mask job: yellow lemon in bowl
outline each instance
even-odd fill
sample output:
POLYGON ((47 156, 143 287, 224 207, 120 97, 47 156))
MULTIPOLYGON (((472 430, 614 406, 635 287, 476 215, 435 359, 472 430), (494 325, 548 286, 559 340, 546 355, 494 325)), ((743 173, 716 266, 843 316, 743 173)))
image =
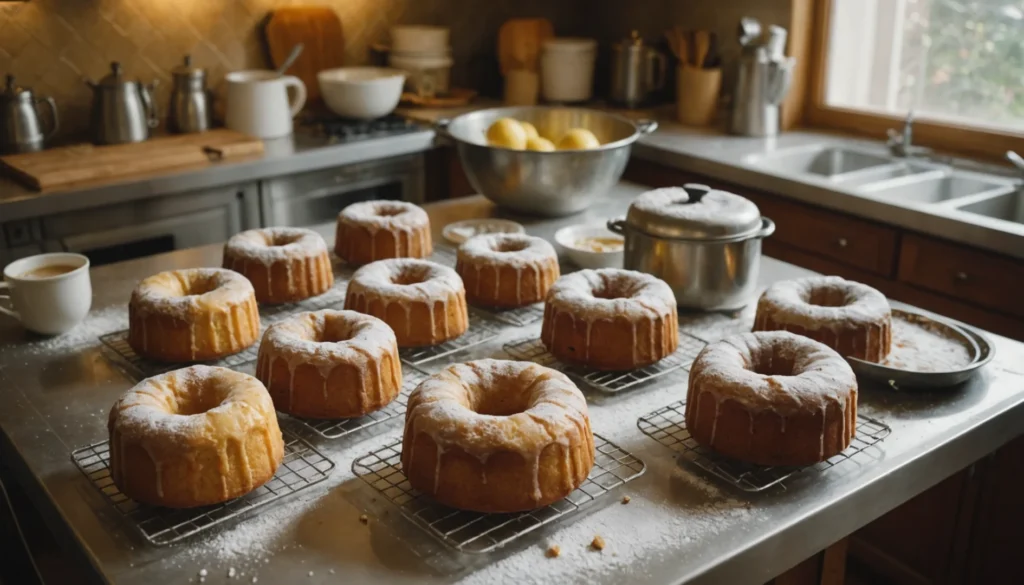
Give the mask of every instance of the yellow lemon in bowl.
POLYGON ((488 129, 486 135, 488 144, 492 146, 502 147, 512 149, 522 150, 526 148, 527 139, 527 135, 526 131, 518 121, 512 118, 501 118, 492 123, 488 129))
POLYGON ((526 133, 528 140, 538 138, 540 137, 538 132, 536 128, 532 123, 524 121, 518 121, 526 133))
POLYGON ((600 143, 593 133, 588 130, 580 128, 574 128, 567 131, 559 140, 557 146, 558 150, 581 150, 592 149, 600 147, 600 143))
POLYGON ((539 137, 533 137, 528 139, 526 145, 526 149, 532 151, 548 152, 556 150, 554 145, 550 140, 537 136, 539 137))

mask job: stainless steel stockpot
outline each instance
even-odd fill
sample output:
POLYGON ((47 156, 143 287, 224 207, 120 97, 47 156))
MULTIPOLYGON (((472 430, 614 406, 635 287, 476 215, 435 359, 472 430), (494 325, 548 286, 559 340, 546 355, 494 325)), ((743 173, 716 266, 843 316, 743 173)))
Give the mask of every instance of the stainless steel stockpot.
POLYGON ((663 188, 645 193, 632 203, 626 217, 607 221, 608 229, 625 236, 624 268, 656 275, 670 285, 680 307, 704 310, 735 310, 750 303, 756 293, 761 251, 761 240, 775 232, 775 223, 761 216, 757 206, 746 198, 728 192, 713 190, 703 185, 689 184, 679 188, 663 188))

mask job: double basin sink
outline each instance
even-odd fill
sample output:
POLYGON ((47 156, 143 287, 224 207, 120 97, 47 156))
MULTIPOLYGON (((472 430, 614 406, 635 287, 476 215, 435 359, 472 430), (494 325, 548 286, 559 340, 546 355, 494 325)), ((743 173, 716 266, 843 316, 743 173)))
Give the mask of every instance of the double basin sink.
POLYGON ((812 145, 785 149, 770 153, 748 156, 746 163, 771 169, 775 172, 824 180, 845 191, 871 198, 896 203, 949 207, 965 212, 995 219, 1024 225, 1024 188, 1019 180, 994 173, 985 173, 955 169, 949 166, 922 160, 897 158, 867 151, 832 145, 812 145))

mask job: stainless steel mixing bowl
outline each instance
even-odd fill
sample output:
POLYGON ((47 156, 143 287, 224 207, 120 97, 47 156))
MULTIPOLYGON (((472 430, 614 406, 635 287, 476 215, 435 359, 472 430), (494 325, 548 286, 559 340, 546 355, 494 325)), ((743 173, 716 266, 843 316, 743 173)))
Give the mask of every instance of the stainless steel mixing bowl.
POLYGON ((547 216, 565 216, 581 211, 618 182, 628 162, 631 146, 640 136, 654 131, 658 124, 651 120, 642 120, 635 123, 624 117, 591 109, 567 107, 506 107, 480 110, 437 122, 437 131, 454 141, 468 179, 476 190, 495 203, 525 213, 547 216), (556 139, 572 128, 584 128, 591 131, 603 145, 596 149, 543 152, 516 150, 491 146, 486 141, 486 131, 495 120, 507 117, 532 123, 541 135, 556 139))

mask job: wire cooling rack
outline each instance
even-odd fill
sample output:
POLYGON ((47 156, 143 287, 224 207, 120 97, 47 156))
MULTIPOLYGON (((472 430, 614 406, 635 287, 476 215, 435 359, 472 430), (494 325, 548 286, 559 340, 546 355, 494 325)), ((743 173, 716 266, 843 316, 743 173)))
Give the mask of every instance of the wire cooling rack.
POLYGON ((544 303, 542 302, 521 307, 509 309, 505 309, 489 308, 483 309, 496 319, 514 326, 526 326, 542 320, 544 313, 544 303))
POLYGON ((401 439, 355 460, 351 466, 354 473, 399 508, 401 513, 432 536, 458 551, 466 553, 487 553, 505 545, 531 532, 562 518, 568 517, 602 495, 642 475, 647 467, 641 460, 595 433, 595 464, 584 483, 564 499, 542 508, 527 512, 503 514, 490 514, 459 510, 440 505, 412 487, 401 469, 401 439))
POLYGON ((273 478, 265 484, 242 497, 212 506, 188 509, 173 509, 138 503, 124 495, 112 481, 109 464, 109 440, 76 450, 72 454, 72 461, 114 508, 132 523, 134 527, 148 543, 158 546, 170 545, 208 530, 253 510, 264 507, 324 480, 328 477, 335 464, 304 440, 286 430, 282 430, 285 444, 283 461, 273 478))
MULTIPOLYGON (((129 331, 124 330, 103 335, 99 338, 109 351, 104 353, 135 382, 180 368, 190 364, 161 362, 148 359, 136 353, 127 340, 129 331)), ((348 282, 342 281, 321 295, 290 304, 260 306, 261 332, 269 325, 300 312, 315 311, 335 307, 340 308, 344 301, 348 282)), ((235 369, 241 369, 257 360, 259 343, 255 343, 242 351, 207 364, 235 369)))
POLYGON ((649 366, 633 370, 611 372, 598 370, 584 366, 564 363, 553 356, 540 339, 531 337, 508 343, 504 347, 505 351, 515 359, 535 362, 541 365, 554 368, 599 391, 613 393, 622 391, 682 369, 688 370, 693 360, 705 345, 703 341, 681 332, 679 336, 679 345, 676 352, 649 366))
POLYGON ((637 425, 643 433, 681 455, 684 459, 733 486, 747 492, 759 492, 778 485, 785 489, 783 482, 795 474, 807 471, 823 471, 849 461, 866 462, 879 458, 870 449, 890 434, 891 430, 887 425, 869 417, 858 415, 855 435, 847 449, 829 459, 810 466, 794 467, 780 467, 760 466, 739 461, 719 454, 698 444, 685 427, 685 399, 665 406, 638 419, 637 425))
POLYGON ((403 383, 399 395, 390 403, 383 408, 362 417, 346 419, 328 419, 322 420, 291 417, 298 423, 326 439, 339 439, 353 434, 364 429, 404 416, 406 411, 407 403, 410 394, 421 382, 427 378, 427 374, 410 367, 403 367, 403 383))
MULTIPOLYGON (((104 352, 107 357, 133 380, 137 382, 150 377, 191 365, 190 363, 175 363, 154 361, 143 357, 136 353, 128 342, 128 331, 124 330, 104 335, 99 338, 109 351, 104 352)), ((215 361, 203 362, 210 365, 236 369, 240 369, 257 360, 259 343, 255 343, 243 351, 215 361)))
POLYGON ((714 313, 694 314, 679 314, 680 329, 695 337, 708 343, 712 343, 733 335, 751 332, 754 322, 754 313, 747 310, 731 314, 714 313))
POLYGON ((419 366, 426 363, 478 345, 496 338, 502 331, 502 324, 495 319, 475 309, 469 309, 468 328, 466 332, 456 338, 437 345, 420 347, 400 348, 399 353, 403 362, 412 366, 419 366))

